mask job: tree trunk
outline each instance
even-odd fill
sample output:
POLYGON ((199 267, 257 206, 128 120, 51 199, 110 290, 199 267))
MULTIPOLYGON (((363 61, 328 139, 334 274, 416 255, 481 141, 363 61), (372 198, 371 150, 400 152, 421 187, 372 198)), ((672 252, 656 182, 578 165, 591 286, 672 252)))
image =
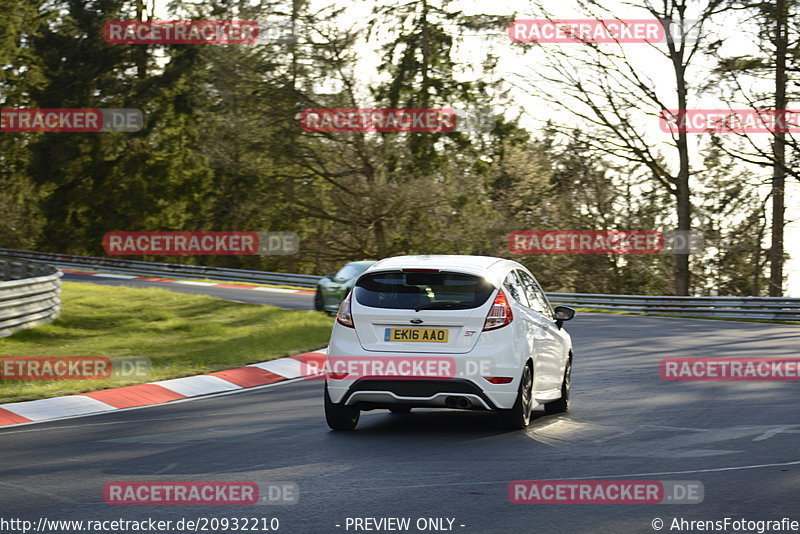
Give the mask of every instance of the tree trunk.
POLYGON ((787 125, 785 112, 786 104, 787 22, 787 6, 785 0, 776 0, 775 29, 775 93, 776 127, 773 136, 773 143, 772 210, 769 295, 773 297, 783 296, 784 230, 785 202, 784 196, 785 180, 785 151, 786 143, 785 134, 787 125))
MULTIPOLYGON (((688 139, 686 131, 681 130, 678 135, 677 146, 679 157, 679 167, 675 183, 676 189, 675 193, 677 205, 678 231, 687 232, 691 230, 691 194, 689 185, 690 167, 689 158, 688 139)), ((689 256, 687 252, 683 254, 675 254, 674 280, 675 294, 679 296, 689 295, 690 283, 689 256)), ((679 110, 686 110, 687 100, 687 92, 685 76, 685 71, 681 62, 675 62, 675 70, 679 110)))

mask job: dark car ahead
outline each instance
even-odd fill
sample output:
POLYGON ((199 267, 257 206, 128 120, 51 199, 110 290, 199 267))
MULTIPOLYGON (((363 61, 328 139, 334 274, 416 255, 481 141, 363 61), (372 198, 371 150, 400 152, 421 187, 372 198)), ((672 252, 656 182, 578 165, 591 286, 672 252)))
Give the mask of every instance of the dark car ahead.
POLYGON ((335 274, 328 274, 319 281, 314 300, 314 308, 318 311, 325 311, 332 314, 337 312, 341 302, 352 289, 357 278, 376 261, 356 261, 348 263, 335 274))

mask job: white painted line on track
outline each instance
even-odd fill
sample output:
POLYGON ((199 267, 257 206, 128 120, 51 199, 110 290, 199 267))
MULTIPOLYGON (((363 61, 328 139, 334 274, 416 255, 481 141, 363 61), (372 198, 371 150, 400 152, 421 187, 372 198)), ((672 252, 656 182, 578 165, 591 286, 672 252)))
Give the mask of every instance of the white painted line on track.
POLYGON ((185 285, 200 286, 206 287, 215 286, 218 284, 214 283, 207 282, 185 281, 174 281, 173 283, 185 285))
POLYGON ((799 428, 798 425, 784 425, 769 430, 758 436, 751 441, 763 441, 771 438, 785 431, 790 431, 794 428, 799 428))
MULTIPOLYGON (((786 462, 714 468, 690 470, 637 473, 614 474, 593 476, 567 477, 559 477, 559 480, 582 480, 625 479, 631 477, 646 477, 668 475, 676 475, 745 470, 800 465, 800 460, 786 462)), ((421 488, 489 485, 510 484, 512 480, 461 482, 405 485, 392 484, 387 486, 361 487, 340 487, 329 490, 307 490, 303 493, 326 493, 348 491, 368 491, 391 490, 421 488)))
POLYGON ((631 473, 619 475, 609 475, 563 479, 566 480, 601 479, 619 477, 635 477, 654 476, 667 475, 690 474, 713 472, 720 472, 755 469, 774 467, 779 467, 795 465, 800 465, 800 460, 779 463, 759 464, 713 468, 689 470, 671 471, 640 473, 631 473))
POLYGON ((90 276, 92 276, 108 278, 123 279, 134 279, 138 278, 137 276, 123 275, 111 274, 101 273, 97 273, 92 275, 90 276))

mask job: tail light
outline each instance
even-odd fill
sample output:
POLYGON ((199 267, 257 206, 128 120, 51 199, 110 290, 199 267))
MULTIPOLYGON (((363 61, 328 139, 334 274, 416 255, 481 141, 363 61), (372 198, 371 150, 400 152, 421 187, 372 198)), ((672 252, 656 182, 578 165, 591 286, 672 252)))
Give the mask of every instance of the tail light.
POLYGON ((512 382, 513 381, 513 377, 484 377, 486 380, 493 384, 507 384, 512 382))
POLYGON ((348 373, 344 372, 340 373, 332 372, 328 372, 326 377, 337 380, 341 380, 348 376, 348 373))
POLYGON ((350 328, 354 328, 354 323, 352 318, 351 309, 351 297, 353 292, 351 290, 347 296, 342 302, 337 313, 336 319, 338 323, 342 325, 350 328))
POLYGON ((502 288, 498 292, 485 321, 483 331, 498 329, 509 324, 513 319, 513 313, 509 302, 502 288))

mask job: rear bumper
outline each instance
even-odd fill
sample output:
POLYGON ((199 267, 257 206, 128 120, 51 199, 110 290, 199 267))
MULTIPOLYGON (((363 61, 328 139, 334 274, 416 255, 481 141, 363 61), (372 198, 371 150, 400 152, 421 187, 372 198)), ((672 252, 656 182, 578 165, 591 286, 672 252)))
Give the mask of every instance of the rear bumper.
POLYGON ((453 408, 451 397, 462 397, 468 399, 471 409, 488 410, 510 409, 516 400, 519 384, 518 378, 511 383, 499 385, 492 384, 482 378, 422 379, 383 379, 379 377, 368 377, 355 380, 337 380, 327 377, 326 382, 329 395, 333 403, 359 407, 360 409, 387 408, 399 405, 415 407, 424 407, 453 408), (488 387, 482 387, 478 381, 484 382, 488 387))
MULTIPOLYGON (((454 407, 455 399, 465 399, 469 405, 459 407, 480 410, 497 410, 495 403, 479 388, 469 380, 459 379, 437 380, 395 380, 359 379, 352 383, 342 398, 341 403, 362 409, 385 408, 400 406, 417 407, 435 407, 439 408, 454 407)), ((331 386, 329 381, 329 391, 331 386)))
POLYGON ((452 373, 444 375, 402 376, 387 377, 368 373, 336 379, 327 376, 327 384, 331 401, 335 403, 368 407, 389 407, 398 405, 426 407, 447 407, 447 398, 451 396, 463 396, 469 399, 472 408, 488 410, 509 409, 515 404, 523 367, 527 358, 514 349, 513 337, 502 331, 483 332, 472 351, 463 354, 366 351, 361 346, 354 330, 335 323, 328 351, 329 363, 335 367, 336 358, 373 361, 379 363, 383 360, 397 362, 405 360, 428 360, 435 362, 445 360, 451 363, 450 369, 452 373), (490 376, 513 377, 512 382, 505 384, 493 384, 485 378, 490 376))

